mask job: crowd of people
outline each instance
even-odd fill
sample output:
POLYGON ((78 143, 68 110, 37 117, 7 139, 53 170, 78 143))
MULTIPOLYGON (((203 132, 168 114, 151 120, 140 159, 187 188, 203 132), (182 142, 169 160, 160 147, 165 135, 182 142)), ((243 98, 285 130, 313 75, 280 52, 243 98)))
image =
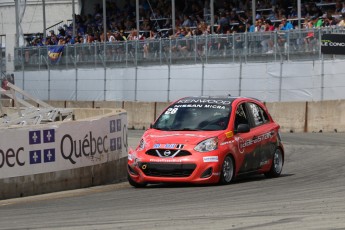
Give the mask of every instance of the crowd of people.
MULTIPOLYGON (((94 12, 89 14, 74 15, 75 19, 75 26, 76 36, 73 35, 73 24, 58 27, 58 33, 51 29, 45 40, 40 35, 33 39, 27 38, 28 46, 60 45, 69 44, 80 44, 98 42, 111 42, 131 40, 136 40, 164 38, 180 38, 197 35, 205 35, 213 33, 222 34, 228 34, 246 32, 255 32, 281 30, 288 30, 297 28, 297 12, 296 1, 288 0, 263 0, 257 1, 255 20, 252 20, 251 0, 226 0, 220 3, 216 1, 215 8, 214 23, 215 27, 211 28, 209 0, 194 0, 176 1, 176 12, 175 21, 176 29, 172 30, 171 11, 171 1, 163 0, 144 0, 140 1, 139 11, 140 21, 140 31, 136 31, 136 24, 135 7, 128 0, 123 7, 118 7, 115 0, 107 1, 106 10, 106 35, 104 34, 103 23, 103 10, 100 4, 94 5, 94 12)), ((335 0, 319 2, 314 1, 302 2, 301 12, 303 20, 302 28, 314 28, 328 26, 345 26, 345 1, 335 0)))

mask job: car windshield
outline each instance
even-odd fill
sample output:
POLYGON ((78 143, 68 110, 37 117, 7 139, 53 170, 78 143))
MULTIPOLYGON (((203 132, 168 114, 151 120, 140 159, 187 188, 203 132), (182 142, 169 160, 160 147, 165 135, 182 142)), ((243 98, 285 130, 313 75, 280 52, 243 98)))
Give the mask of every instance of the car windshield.
POLYGON ((209 104, 175 103, 166 109, 157 120, 154 124, 153 128, 161 130, 170 131, 206 131, 225 130, 228 125, 231 109, 231 105, 209 104))

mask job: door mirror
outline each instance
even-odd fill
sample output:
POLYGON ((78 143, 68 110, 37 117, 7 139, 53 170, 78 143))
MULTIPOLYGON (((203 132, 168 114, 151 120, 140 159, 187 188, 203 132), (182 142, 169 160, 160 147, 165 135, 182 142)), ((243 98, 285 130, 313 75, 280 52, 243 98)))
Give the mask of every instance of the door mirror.
POLYGON ((248 124, 239 124, 236 131, 238 133, 248 133, 250 130, 250 128, 248 124))

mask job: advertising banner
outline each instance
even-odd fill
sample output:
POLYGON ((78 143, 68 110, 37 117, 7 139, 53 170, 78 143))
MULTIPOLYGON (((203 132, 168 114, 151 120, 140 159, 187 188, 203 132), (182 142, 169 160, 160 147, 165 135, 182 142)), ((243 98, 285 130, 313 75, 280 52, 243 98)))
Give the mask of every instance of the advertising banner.
POLYGON ((126 113, 93 120, 77 121, 47 125, 2 129, 0 129, 0 179, 21 176, 65 170, 95 165, 119 159, 127 156, 128 149, 127 140, 127 118, 126 113))
POLYGON ((345 55, 345 34, 324 34, 323 36, 322 34, 321 45, 321 52, 324 54, 345 55))

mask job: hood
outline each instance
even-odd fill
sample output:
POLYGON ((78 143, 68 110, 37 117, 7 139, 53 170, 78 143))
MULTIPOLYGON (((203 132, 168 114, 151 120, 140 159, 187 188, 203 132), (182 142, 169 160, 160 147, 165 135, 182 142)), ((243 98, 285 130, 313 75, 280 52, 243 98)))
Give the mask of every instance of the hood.
POLYGON ((143 138, 147 144, 150 148, 156 144, 177 144, 175 145, 181 144, 196 145, 202 141, 207 139, 210 138, 218 136, 223 133, 225 133, 225 131, 224 130, 218 131, 162 131, 153 129, 149 129, 151 130, 148 130, 144 133, 143 138))

